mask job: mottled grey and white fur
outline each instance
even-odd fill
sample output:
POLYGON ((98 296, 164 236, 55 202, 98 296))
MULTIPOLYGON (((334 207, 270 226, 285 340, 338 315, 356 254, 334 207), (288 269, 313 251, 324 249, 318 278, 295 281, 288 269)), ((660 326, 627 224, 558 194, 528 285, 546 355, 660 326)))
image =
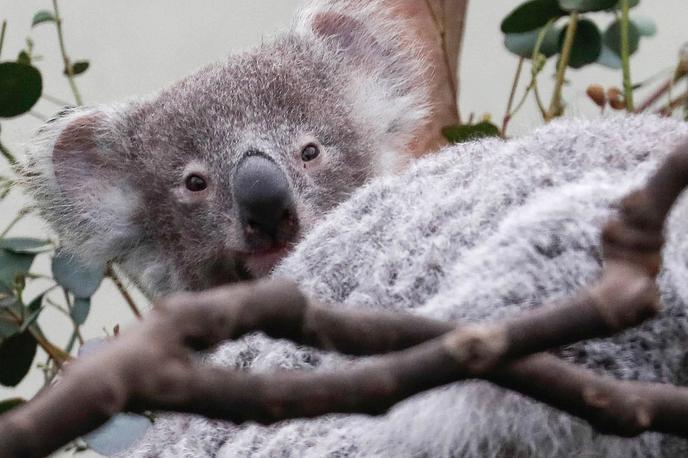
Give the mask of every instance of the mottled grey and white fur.
POLYGON ((200 289, 242 278, 265 275, 275 260, 254 251, 243 233, 232 192, 232 175, 242 156, 257 151, 275 163, 286 175, 297 215, 299 231, 293 242, 304 236, 322 215, 372 177, 398 169, 409 141, 430 113, 425 103, 424 69, 415 48, 402 37, 378 4, 366 1, 346 2, 334 0, 310 4, 301 11, 291 29, 271 42, 206 67, 152 97, 117 105, 74 108, 45 125, 31 145, 25 170, 26 182, 44 215, 60 237, 63 248, 89 263, 101 264, 115 259, 154 296, 181 289, 200 289), (190 192, 183 183, 190 174, 198 174, 208 182, 204 192, 190 192), (305 163, 298 154, 307 144, 317 145, 321 155, 305 163))
MULTIPOLYGON (((26 167, 27 182, 48 221, 55 227, 66 249, 90 262, 116 261, 157 295, 176 289, 198 289, 241 277, 244 265, 253 276, 266 271, 253 265, 235 215, 231 176, 244 152, 258 149, 284 170, 297 206, 302 241, 274 274, 297 280, 307 294, 344 307, 397 310, 464 322, 501 318, 569 294, 594 279, 600 270, 599 229, 621 196, 639 184, 677 142, 688 135, 687 124, 651 117, 614 118, 599 122, 561 121, 514 141, 486 140, 453 147, 418 162, 403 176, 378 179, 358 190, 369 178, 389 169, 425 116, 420 64, 371 3, 334 1, 305 9, 291 30, 269 44, 204 69, 149 99, 113 106, 75 109, 49 123, 38 136, 26 167), (188 193, 182 184, 191 171, 206 176, 209 186, 202 194, 188 193), (323 150, 316 162, 301 163, 298 153, 309 142, 323 150), (327 215, 329 210, 353 192, 353 197, 327 215)), ((382 417, 336 415, 307 421, 296 420, 269 427, 232 424, 179 415, 162 416, 130 456, 456 457, 511 456, 679 456, 688 453, 687 442, 651 433, 632 440, 601 436, 581 421, 483 382, 467 382, 432 391, 402 403, 382 417)), ((621 378, 684 384, 688 294, 687 213, 685 198, 671 217, 660 285, 665 309, 658 318, 613 338, 582 343, 558 351, 567 359, 621 378)), ((275 369, 344 370, 352 361, 254 335, 219 348, 209 361, 243 370, 265 371, 275 369)))
MULTIPOLYGON (((565 296, 594 280, 600 272, 600 229, 624 194, 639 186, 679 141, 688 139, 688 123, 648 116, 585 121, 561 120, 516 141, 487 140, 451 147, 417 162, 402 176, 377 179, 329 214, 273 273, 297 281, 308 295, 349 308, 394 310, 462 323, 503 318, 565 296)), ((618 457, 687 456, 688 441, 649 432, 631 440, 597 434, 584 422, 486 382, 473 381, 436 389, 401 403, 382 417, 335 415, 309 420, 295 420, 268 427, 248 423, 240 426, 183 415, 164 415, 129 456, 194 457, 207 456, 238 457, 618 457)), ((688 202, 684 196, 671 214, 663 257, 664 267, 658 278, 664 309, 657 318, 612 338, 581 343, 557 351, 567 359, 602 373, 625 379, 685 384, 687 380, 688 318, 688 202)), ((259 372, 281 369, 346 370, 351 360, 255 335, 219 347, 210 359, 214 364, 259 372)))

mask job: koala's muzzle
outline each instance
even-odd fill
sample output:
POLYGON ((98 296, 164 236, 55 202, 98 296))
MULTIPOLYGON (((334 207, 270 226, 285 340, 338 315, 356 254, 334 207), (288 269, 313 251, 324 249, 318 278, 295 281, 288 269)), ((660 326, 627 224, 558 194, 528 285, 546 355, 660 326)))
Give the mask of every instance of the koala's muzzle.
POLYGON ((246 241, 254 249, 268 249, 274 246, 284 244, 293 239, 298 230, 298 221, 292 194, 286 175, 279 166, 271 159, 259 153, 252 153, 245 156, 237 166, 233 178, 232 190, 237 207, 239 217, 246 241))

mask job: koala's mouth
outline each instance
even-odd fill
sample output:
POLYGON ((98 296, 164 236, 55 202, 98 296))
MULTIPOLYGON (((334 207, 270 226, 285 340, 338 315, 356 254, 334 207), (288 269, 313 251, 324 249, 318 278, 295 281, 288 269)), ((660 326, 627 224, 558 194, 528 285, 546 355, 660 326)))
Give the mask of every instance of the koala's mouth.
POLYGON ((244 265, 254 277, 263 277, 270 273, 272 269, 276 266, 279 261, 285 257, 293 246, 293 243, 280 243, 266 249, 242 253, 244 260, 244 265))

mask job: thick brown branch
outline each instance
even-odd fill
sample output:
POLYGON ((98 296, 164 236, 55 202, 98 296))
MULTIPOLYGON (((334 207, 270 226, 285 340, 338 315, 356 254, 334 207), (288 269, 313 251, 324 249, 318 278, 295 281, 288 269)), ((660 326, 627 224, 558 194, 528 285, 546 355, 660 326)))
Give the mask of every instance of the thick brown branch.
POLYGON ((527 355, 587 338, 603 336, 637 324, 658 310, 657 293, 653 280, 658 270, 662 225, 673 203, 688 181, 688 143, 671 155, 642 190, 632 193, 622 202, 621 217, 607 225, 603 234, 605 264, 599 284, 556 306, 545 307, 499 323, 458 326, 418 317, 384 313, 346 312, 313 304, 291 283, 275 281, 236 285, 198 294, 181 294, 163 302, 148 318, 105 349, 71 365, 60 383, 29 403, 0 418, 0 456, 41 456, 94 428, 118 411, 156 409, 189 412, 240 422, 248 419, 269 423, 288 418, 313 416, 331 412, 381 413, 401 399, 430 388, 470 377, 482 377, 585 419, 604 432, 630 436, 649 429, 688 437, 688 390, 671 386, 610 380, 545 354, 527 355), (203 349, 259 329, 270 336, 355 355, 383 353, 406 348, 356 368, 334 373, 282 373, 258 375, 196 365, 190 349, 203 349), (64 421, 65 412, 70 412, 69 421, 64 421))
POLYGON ((434 151, 447 143, 440 131, 443 127, 458 123, 460 119, 458 104, 459 83, 458 72, 458 60, 460 52, 469 0, 385 0, 393 10, 395 16, 405 19, 409 26, 408 33, 411 41, 420 47, 427 67, 426 80, 418 83, 428 86, 429 92, 428 102, 432 108, 432 116, 417 137, 411 146, 412 154, 419 156, 434 151))

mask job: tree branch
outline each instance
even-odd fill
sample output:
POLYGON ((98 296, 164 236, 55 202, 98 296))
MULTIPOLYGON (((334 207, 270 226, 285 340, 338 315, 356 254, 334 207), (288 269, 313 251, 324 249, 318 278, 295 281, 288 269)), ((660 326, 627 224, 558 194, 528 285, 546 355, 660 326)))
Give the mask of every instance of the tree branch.
POLYGON ((653 280, 659 269, 663 223, 675 199, 688 183, 688 143, 672 154, 643 188, 622 200, 620 216, 603 229, 604 268, 599 283, 556 305, 549 305, 508 320, 485 324, 458 326, 415 316, 392 313, 354 312, 324 307, 302 295, 294 284, 278 280, 239 284, 196 294, 182 293, 163 301, 150 315, 108 346, 68 366, 60 383, 0 418, 0 457, 41 456, 104 423, 112 415, 119 411, 167 410, 193 413, 238 422, 252 420, 267 423, 334 412, 380 414, 399 401, 420 391, 476 376, 524 394, 586 420, 605 433, 630 436, 651 430, 688 437, 688 389, 669 385, 617 381, 538 352, 585 339, 605 336, 639 323, 658 311, 658 293, 653 280), (219 343, 255 331, 315 347, 356 355, 390 353, 383 357, 342 371, 327 373, 284 372, 256 374, 198 365, 191 350, 207 349, 219 343))

